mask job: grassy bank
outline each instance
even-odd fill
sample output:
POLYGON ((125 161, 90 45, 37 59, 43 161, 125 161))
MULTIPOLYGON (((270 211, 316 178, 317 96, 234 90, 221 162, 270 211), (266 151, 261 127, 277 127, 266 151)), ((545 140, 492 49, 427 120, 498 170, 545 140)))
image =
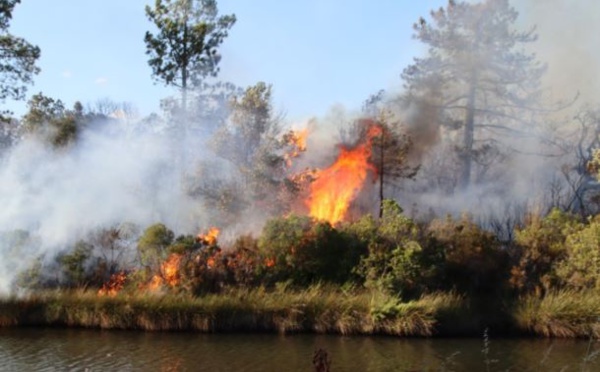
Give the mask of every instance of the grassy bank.
POLYGON ((349 335, 438 336, 462 335, 480 337, 484 329, 489 327, 493 334, 523 335, 545 337, 600 338, 600 294, 592 292, 560 291, 541 296, 532 295, 521 297, 511 309, 497 308, 493 314, 487 314, 474 308, 466 298, 453 293, 439 293, 426 295, 417 300, 406 302, 382 293, 362 290, 342 290, 334 287, 312 286, 303 290, 280 288, 269 291, 262 288, 252 289, 230 289, 222 293, 196 297, 168 294, 120 294, 113 297, 99 296, 94 291, 53 291, 27 296, 0 299, 0 327, 17 326, 48 326, 155 331, 244 332, 265 332, 290 333, 307 332, 349 335))
POLYGON ((531 295, 522 297, 513 311, 515 325, 521 332, 539 336, 569 338, 577 337, 584 338, 590 337, 595 338, 600 338, 600 293, 591 290, 583 291, 564 290, 549 293, 544 296, 531 295))
POLYGON ((170 295, 118 295, 114 297, 100 297, 91 292, 51 292, 34 296, 4 298, 0 303, 0 326, 58 326, 112 329, 133 329, 151 331, 176 331, 183 330, 207 332, 247 331, 290 333, 299 332, 346 334, 379 334, 403 336, 430 336, 436 334, 444 322, 455 322, 466 318, 467 305, 460 296, 453 294, 436 294, 424 296, 419 300, 403 303, 392 297, 377 293, 361 291, 344 291, 314 286, 304 290, 295 291, 284 289, 266 291, 262 289, 246 290, 235 289, 219 294, 195 298, 170 295))

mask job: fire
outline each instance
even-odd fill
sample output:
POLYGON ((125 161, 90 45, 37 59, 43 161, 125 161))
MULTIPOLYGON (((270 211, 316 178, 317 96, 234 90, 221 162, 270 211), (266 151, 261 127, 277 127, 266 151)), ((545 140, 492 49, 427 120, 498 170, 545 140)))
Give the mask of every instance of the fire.
POLYGON ((306 144, 309 131, 309 127, 307 127, 299 131, 295 131, 291 133, 293 133, 293 142, 299 151, 301 152, 306 150, 306 144))
POLYGON ((264 261, 265 266, 271 268, 269 267, 273 267, 275 264, 275 259, 273 258, 266 258, 264 261))
POLYGON ((162 264, 160 269, 161 275, 154 275, 147 287, 150 291, 155 291, 166 285, 170 287, 174 287, 178 285, 180 281, 179 267, 183 255, 173 253, 169 256, 166 261, 162 264))
POLYGON ((381 134, 381 127, 370 122, 366 134, 366 139, 353 148, 340 147, 340 152, 336 161, 328 168, 316 172, 316 179, 310 186, 310 195, 305 201, 309 211, 309 215, 317 219, 329 221, 333 225, 343 220, 351 203, 361 189, 370 171, 376 172, 375 168, 369 161, 373 138, 381 134))
POLYGON ((182 257, 180 254, 171 254, 167 260, 163 264, 161 268, 162 273, 166 284, 172 287, 176 286, 179 282, 180 277, 179 272, 179 268, 182 257))
POLYGON ((309 132, 309 126, 303 129, 298 131, 290 130, 284 137, 285 142, 293 148, 287 153, 283 155, 287 166, 291 167, 292 163, 292 159, 298 157, 301 153, 306 151, 307 147, 307 139, 309 132))
POLYGON ((216 244, 220 231, 218 228, 214 227, 210 227, 207 233, 205 234, 199 234, 196 238, 202 243, 211 246, 216 244))
POLYGON ((125 272, 120 272, 115 274, 111 275, 110 280, 102 286, 98 293, 99 296, 109 296, 114 297, 123 287, 127 278, 125 272))

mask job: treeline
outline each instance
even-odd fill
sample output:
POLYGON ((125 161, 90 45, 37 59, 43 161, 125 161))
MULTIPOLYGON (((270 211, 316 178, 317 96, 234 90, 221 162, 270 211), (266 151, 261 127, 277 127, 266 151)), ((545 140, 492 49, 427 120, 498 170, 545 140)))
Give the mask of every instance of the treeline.
MULTIPOLYGON (((437 291, 454 291, 478 298, 512 298, 531 293, 541 295, 557 290, 594 290, 600 285, 600 260, 596 260, 600 239, 600 221, 596 218, 582 219, 578 216, 556 210, 544 217, 531 214, 526 223, 516 229, 513 241, 502 241, 491 232, 483 230, 466 215, 460 218, 447 217, 424 222, 414 220, 404 215, 396 203, 388 200, 384 204, 382 219, 365 216, 353 222, 345 222, 335 226, 303 216, 282 217, 269 220, 258 237, 247 235, 238 237, 229 245, 221 246, 217 240, 190 235, 174 236, 173 232, 161 223, 146 228, 137 239, 127 231, 128 225, 100 232, 66 250, 48 268, 42 259, 21 274, 16 286, 21 289, 37 289, 59 287, 98 289, 117 273, 127 273, 124 290, 149 289, 148 284, 156 277, 161 277, 160 290, 197 295, 216 293, 230 287, 273 287, 283 283, 299 288, 321 283, 374 289, 408 300, 437 291)), ((2 239, 10 242, 15 253, 33 243, 25 232, 4 233, 2 239)))
MULTIPOLYGON (((209 236, 177 236, 163 224, 151 225, 135 239, 126 228, 105 231, 75 245, 51 262, 40 260, 21 273, 14 285, 15 293, 42 294, 52 290, 69 288, 85 291, 86 319, 97 319, 94 310, 97 306, 109 306, 104 298, 119 297, 123 301, 161 302, 160 297, 177 298, 188 306, 191 317, 206 306, 205 301, 225 301, 231 308, 227 311, 246 311, 251 318, 262 314, 284 298, 289 298, 294 308, 303 304, 304 293, 347 298, 349 309, 357 306, 361 320, 350 333, 370 333, 381 320, 403 327, 398 333, 391 330, 380 332, 399 335, 476 334, 488 326, 494 334, 511 332, 564 337, 596 335, 600 302, 596 292, 600 285, 600 260, 596 259, 600 242, 600 221, 597 217, 585 219, 556 209, 543 218, 532 214, 525 224, 515 229, 513 241, 503 241, 488 231, 483 230, 466 215, 460 218, 446 217, 423 222, 406 217, 396 202, 385 200, 382 219, 365 216, 353 222, 345 222, 335 226, 303 216, 270 219, 258 237, 242 236, 224 247, 209 236), (416 320, 426 316, 428 325, 421 331, 416 320)), ((29 244, 27 234, 13 235, 14 251, 29 244)), ((331 331, 336 333, 337 316, 347 316, 344 311, 328 319, 324 308, 315 303, 321 315, 331 321, 331 331)), ((78 300, 63 294, 57 305, 78 300)), ((312 322, 303 318, 311 314, 297 314, 296 322, 312 322)), ((276 325, 265 326, 265 330, 278 330, 276 325)), ((298 330, 312 330, 311 326, 299 326, 298 330)), ((159 326, 151 322, 148 329, 159 326)))

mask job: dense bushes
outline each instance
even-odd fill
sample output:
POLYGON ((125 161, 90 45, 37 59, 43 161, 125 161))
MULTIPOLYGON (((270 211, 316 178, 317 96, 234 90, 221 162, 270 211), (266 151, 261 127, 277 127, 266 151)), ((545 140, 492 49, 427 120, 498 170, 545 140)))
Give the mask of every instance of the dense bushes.
POLYGON ((383 212, 381 221, 374 220, 371 216, 367 216, 354 223, 347 224, 344 228, 348 235, 355 241, 366 246, 368 250, 367 254, 363 256, 355 271, 363 278, 365 286, 408 297, 413 297, 425 291, 435 276, 440 258, 438 254, 429 250, 429 245, 424 243, 418 226, 411 220, 403 215, 401 209, 394 201, 384 201, 383 212))
MULTIPOLYGON (((493 234, 482 229, 466 216, 419 221, 408 218, 394 201, 385 201, 381 220, 365 216, 353 222, 345 222, 336 226, 304 216, 293 215, 269 220, 259 236, 243 235, 230 244, 221 245, 215 240, 189 235, 177 236, 163 224, 151 225, 135 239, 117 229, 109 229, 64 249, 54 260, 38 258, 19 277, 15 285, 21 288, 75 287, 98 288, 118 273, 126 273, 124 291, 142 290, 200 295, 219 292, 231 287, 253 288, 262 286, 270 288, 283 284, 300 288, 319 283, 331 283, 346 287, 363 287, 408 300, 436 291, 452 291, 485 301, 491 298, 508 303, 522 295, 532 294, 541 298, 551 290, 579 290, 600 288, 600 217, 583 221, 574 216, 555 210, 542 218, 532 216, 516 229, 514 242, 500 242, 493 234), (126 256, 133 259, 117 260, 126 256)), ((36 243, 25 231, 2 235, 16 251, 27 251, 27 245, 36 243)))
POLYGON ((573 216, 554 208, 548 215, 543 218, 533 215, 529 217, 526 225, 516 231, 515 236, 515 244, 511 247, 513 258, 513 265, 511 269, 510 285, 520 292, 529 292, 533 291, 540 293, 546 291, 557 283, 552 273, 555 266, 565 256, 565 242, 568 235, 583 228, 580 222, 573 216))
POLYGON ((294 284, 303 285, 321 281, 327 282, 342 283, 350 279, 352 271, 365 251, 360 244, 351 244, 347 234, 340 230, 334 228, 327 222, 317 221, 305 216, 292 216, 284 218, 279 218, 268 221, 258 242, 258 249, 266 267, 264 271, 266 280, 270 282, 291 280, 294 284))

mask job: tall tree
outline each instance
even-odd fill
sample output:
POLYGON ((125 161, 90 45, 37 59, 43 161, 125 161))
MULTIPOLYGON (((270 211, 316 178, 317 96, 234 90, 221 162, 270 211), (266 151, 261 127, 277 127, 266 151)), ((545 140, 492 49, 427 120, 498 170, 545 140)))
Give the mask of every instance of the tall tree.
POLYGON ((28 111, 22 118, 22 124, 26 132, 33 133, 42 133, 50 143, 56 147, 61 147, 66 146, 74 142, 77 138, 80 132, 81 127, 86 124, 88 118, 84 117, 82 105, 77 101, 72 110, 67 109, 64 104, 60 99, 56 100, 50 97, 44 95, 40 93, 33 95, 27 103, 28 111))
POLYGON ((271 95, 271 86, 259 81, 256 85, 248 87, 242 95, 234 97, 231 101, 231 114, 226 124, 215 133, 213 148, 219 156, 233 165, 241 183, 242 192, 250 203, 259 202, 267 209, 283 207, 276 202, 277 192, 284 180, 285 162, 283 154, 284 143, 281 137, 281 129, 279 125, 279 118, 273 114, 271 95))
POLYGON ((31 44, 24 39, 13 35, 8 30, 13 11, 16 4, 20 3, 20 0, 0 0, 0 100, 4 100, 8 98, 20 100, 24 98, 27 87, 27 85, 32 83, 33 76, 39 72, 39 68, 35 64, 40 55, 40 48, 31 44))
POLYGON ((236 21, 235 15, 218 16, 217 0, 155 0, 154 7, 146 6, 145 10, 148 18, 156 27, 158 32, 154 34, 149 31, 145 33, 146 52, 150 58, 148 62, 153 71, 154 78, 169 86, 173 86, 181 89, 182 99, 182 111, 186 113, 188 89, 198 86, 206 77, 216 76, 219 70, 218 65, 220 58, 218 48, 228 35, 228 31, 236 21))
POLYGON ((369 125, 374 124, 381 128, 380 134, 374 140, 372 144, 372 151, 371 160, 375 167, 378 179, 379 214, 379 218, 383 218, 383 206, 386 198, 384 191, 387 186, 397 186, 398 181, 402 179, 411 179, 415 177, 419 168, 419 164, 411 164, 409 157, 409 153, 412 147, 412 142, 410 137, 406 132, 399 120, 395 120, 394 115, 386 106, 384 99, 385 91, 381 90, 376 94, 370 96, 365 102, 363 106, 363 112, 370 118, 358 121, 359 130, 365 131, 365 124, 369 125))
POLYGON ((484 164, 497 148, 499 136, 522 134, 532 113, 539 109, 540 81, 546 67, 535 60, 535 56, 524 51, 524 46, 538 39, 533 28, 524 32, 515 30, 513 26, 519 15, 507 0, 487 0, 477 3, 449 0, 447 6, 431 12, 431 24, 422 17, 414 26, 415 38, 430 47, 425 58, 415 58, 414 63, 403 71, 402 77, 408 92, 406 99, 413 102, 426 101, 441 112, 441 124, 447 129, 462 129, 462 138, 456 147, 461 169, 457 181, 458 187, 465 188, 472 182, 475 163, 484 164))
POLYGON ((409 136, 401 130, 400 123, 392 118, 391 114, 382 111, 376 119, 377 125, 381 126, 381 134, 374 139, 372 156, 374 165, 377 172, 379 187, 378 191, 379 197, 379 218, 383 218, 383 209, 385 197, 384 192, 386 186, 397 186, 397 182, 402 179, 410 179, 414 178, 420 166, 409 164, 409 154, 412 143, 409 136))

